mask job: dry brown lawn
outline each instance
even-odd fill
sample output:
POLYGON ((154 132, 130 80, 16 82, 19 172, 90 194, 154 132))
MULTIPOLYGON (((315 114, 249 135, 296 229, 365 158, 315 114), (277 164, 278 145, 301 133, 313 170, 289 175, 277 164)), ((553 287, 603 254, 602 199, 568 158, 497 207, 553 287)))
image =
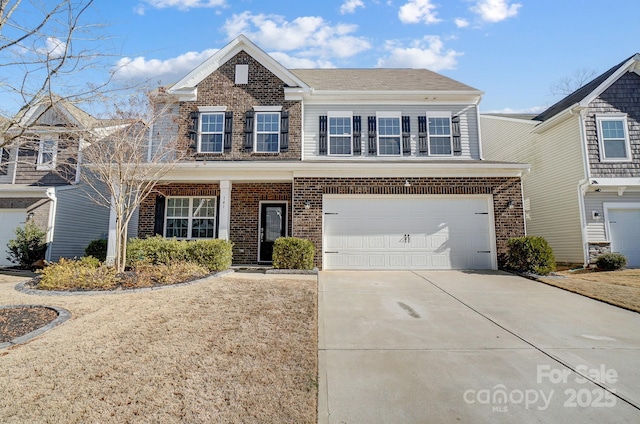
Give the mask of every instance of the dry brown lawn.
POLYGON ((30 296, 14 291, 14 283, 0 279, 0 304, 44 304, 62 307, 72 312, 72 319, 28 343, 0 351, 0 423, 49 422, 92 423, 201 423, 205 422, 306 423, 316 422, 317 377, 317 289, 315 276, 274 276, 236 273, 226 277, 206 280, 190 286, 170 288, 151 292, 110 295, 63 297, 30 296))
POLYGON ((634 311, 640 312, 640 269, 628 269, 616 271, 591 271, 587 270, 573 271, 563 271, 557 273, 567 278, 542 278, 542 282, 558 287, 634 311))

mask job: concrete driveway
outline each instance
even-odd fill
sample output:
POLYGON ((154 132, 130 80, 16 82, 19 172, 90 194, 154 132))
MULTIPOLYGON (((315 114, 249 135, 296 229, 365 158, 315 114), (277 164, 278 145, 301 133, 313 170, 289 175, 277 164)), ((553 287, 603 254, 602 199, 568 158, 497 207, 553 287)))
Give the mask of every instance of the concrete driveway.
POLYGON ((589 423, 640 422, 640 315, 533 281, 500 272, 426 271, 351 272, 326 271, 319 274, 319 423, 393 423, 574 422, 589 423))

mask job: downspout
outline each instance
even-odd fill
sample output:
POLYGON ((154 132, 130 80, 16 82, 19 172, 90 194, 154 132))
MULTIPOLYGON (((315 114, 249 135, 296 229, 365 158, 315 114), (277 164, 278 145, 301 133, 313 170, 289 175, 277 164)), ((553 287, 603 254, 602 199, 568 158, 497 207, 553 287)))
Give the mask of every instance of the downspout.
MULTIPOLYGON (((583 267, 587 267, 589 264, 589 251, 587 230, 585 204, 584 197, 588 189, 591 176, 587 147, 586 131, 585 124, 585 117, 587 110, 588 109, 582 108, 577 115, 579 119, 580 139, 582 153, 585 179, 578 182, 578 196, 580 212, 581 233, 583 253, 583 267)), ((572 115, 576 115, 576 113, 573 108, 570 112, 572 115)))
POLYGON ((14 165, 13 170, 13 174, 11 184, 15 184, 16 180, 18 166, 20 147, 20 142, 18 141, 15 152, 14 165))
POLYGON ((483 153, 482 144, 481 125, 479 108, 479 104, 481 100, 482 99, 479 99, 475 106, 476 112, 477 125, 478 137, 479 159, 484 161, 483 153))
POLYGON ((49 213, 47 227, 46 237, 47 249, 45 255, 45 260, 49 262, 51 261, 51 253, 55 227, 55 221, 57 205, 57 200, 56 191, 55 187, 51 187, 46 190, 46 195, 52 202, 49 209, 49 213))

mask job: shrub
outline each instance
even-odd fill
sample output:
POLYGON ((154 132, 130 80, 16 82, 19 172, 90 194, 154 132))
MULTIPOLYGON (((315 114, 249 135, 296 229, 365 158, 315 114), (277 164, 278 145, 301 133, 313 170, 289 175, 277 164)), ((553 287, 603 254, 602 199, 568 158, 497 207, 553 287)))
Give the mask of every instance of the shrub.
POLYGON ((46 233, 40 229, 32 222, 28 222, 23 228, 19 227, 15 229, 16 238, 9 241, 7 245, 9 255, 6 259, 18 264, 20 268, 29 269, 33 268, 33 263, 40 260, 44 259, 47 246, 45 239, 46 233))
POLYGON ((541 275, 546 275, 555 270, 555 259, 551 248, 547 242, 543 237, 533 236, 523 236, 525 237, 512 238, 508 240, 508 252, 506 260, 506 267, 521 272, 529 272, 541 275))
POLYGON ((140 263, 134 268, 133 273, 125 273, 127 274, 122 283, 123 287, 127 288, 132 287, 149 287, 157 285, 162 285, 175 284, 187 281, 208 275, 210 271, 207 267, 193 262, 181 261, 177 261, 169 264, 158 264, 140 263))
POLYGON ((626 266, 627 262, 627 258, 623 255, 618 253, 606 253, 599 256, 596 260, 596 264, 599 269, 606 270, 617 270, 622 268, 626 266))
POLYGON ((148 237, 150 238, 141 239, 135 238, 128 241, 127 248, 127 266, 132 267, 136 267, 139 263, 162 264, 168 264, 177 261, 183 261, 187 259, 186 248, 186 241, 181 241, 174 239, 166 239, 161 236, 148 237))
POLYGON ((231 267, 232 261, 232 243, 229 241, 218 239, 210 240, 198 240, 187 242, 186 252, 187 254, 187 260, 206 267, 210 271, 218 271, 225 270, 231 267))
POLYGON ((107 246, 108 240, 104 239, 98 239, 90 242, 88 246, 85 249, 85 256, 91 256, 96 258, 102 262, 106 262, 107 250, 107 246))
POLYGON ((315 248, 313 244, 310 240, 293 237, 281 237, 275 240, 273 251, 273 267, 279 269, 312 269, 314 265, 315 248))
POLYGON ((59 262, 46 267, 41 272, 41 277, 36 287, 37 289, 46 290, 72 290, 76 289, 85 290, 102 290, 114 288, 118 283, 118 279, 114 268, 101 265, 99 259, 88 257, 77 260, 72 260, 61 258, 59 262))

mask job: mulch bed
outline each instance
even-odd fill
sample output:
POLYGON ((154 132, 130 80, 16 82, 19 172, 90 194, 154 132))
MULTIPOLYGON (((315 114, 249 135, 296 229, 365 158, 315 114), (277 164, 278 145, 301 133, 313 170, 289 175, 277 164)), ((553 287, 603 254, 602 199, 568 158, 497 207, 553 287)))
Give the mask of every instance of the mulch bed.
POLYGON ((20 337, 48 324, 56 319, 58 315, 56 311, 47 307, 35 306, 33 307, 23 306, 0 308, 0 343, 9 342, 15 338, 20 337))

